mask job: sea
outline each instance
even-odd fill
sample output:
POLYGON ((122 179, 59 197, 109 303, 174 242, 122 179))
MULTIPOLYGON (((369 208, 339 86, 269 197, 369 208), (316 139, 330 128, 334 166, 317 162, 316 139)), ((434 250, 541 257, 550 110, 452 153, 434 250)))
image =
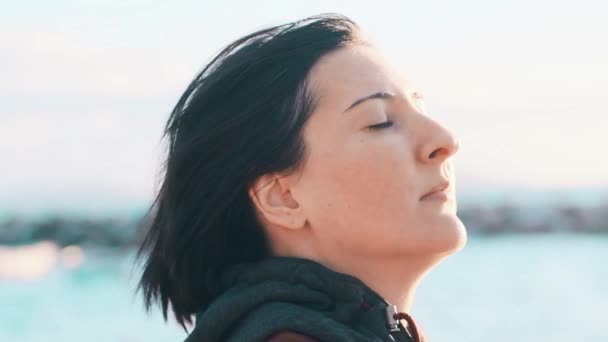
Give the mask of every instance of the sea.
MULTIPOLYGON (((454 342, 573 341, 608 342, 608 235, 554 234, 531 235, 470 236, 466 247, 437 265, 422 281, 417 291, 411 313, 423 329, 431 342, 454 342)), ((187 333, 171 319, 165 322, 158 308, 146 314, 139 295, 135 292, 138 270, 133 261, 134 251, 113 251, 84 247, 84 260, 78 268, 57 267, 45 276, 34 280, 0 280, 0 341, 39 342, 70 341, 114 341, 125 342, 182 341, 187 333)))

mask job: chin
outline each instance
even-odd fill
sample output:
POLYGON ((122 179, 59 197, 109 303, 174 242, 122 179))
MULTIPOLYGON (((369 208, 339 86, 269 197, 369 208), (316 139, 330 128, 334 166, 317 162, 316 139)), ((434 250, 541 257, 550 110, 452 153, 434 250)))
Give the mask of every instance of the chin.
POLYGON ((436 222, 433 226, 432 236, 429 242, 431 244, 427 250, 430 254, 449 255, 459 251, 465 247, 468 237, 466 228, 461 220, 455 215, 446 215, 441 218, 440 222, 436 222))
POLYGON ((449 239, 447 239, 445 248, 444 252, 449 254, 457 252, 464 248, 468 240, 468 236, 465 225, 463 223, 456 215, 453 215, 450 220, 451 221, 449 226, 448 233, 446 231, 446 234, 449 239))

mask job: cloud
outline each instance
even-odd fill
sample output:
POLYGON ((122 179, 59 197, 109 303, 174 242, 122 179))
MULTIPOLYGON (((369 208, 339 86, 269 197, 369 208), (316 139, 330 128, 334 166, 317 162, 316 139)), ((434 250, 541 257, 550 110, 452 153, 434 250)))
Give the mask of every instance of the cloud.
POLYGON ((0 41, 3 47, 0 57, 0 92, 4 103, 0 119, 0 153, 3 157, 0 185, 3 199, 23 193, 52 191, 69 193, 81 189, 113 191, 142 198, 151 195, 161 150, 160 139, 163 123, 178 93, 192 75, 169 55, 152 49, 97 45, 83 36, 38 28, 24 27, 6 27, 0 31, 0 41))
POLYGON ((46 27, 4 26, 0 31, 0 40, 3 52, 0 56, 0 69, 3 75, 0 81, 0 90, 5 94, 30 98, 38 96, 71 98, 75 96, 124 98, 166 96, 185 86, 193 73, 192 66, 183 65, 177 56, 169 51, 150 47, 135 47, 119 42, 104 43, 73 32, 64 32, 46 27))

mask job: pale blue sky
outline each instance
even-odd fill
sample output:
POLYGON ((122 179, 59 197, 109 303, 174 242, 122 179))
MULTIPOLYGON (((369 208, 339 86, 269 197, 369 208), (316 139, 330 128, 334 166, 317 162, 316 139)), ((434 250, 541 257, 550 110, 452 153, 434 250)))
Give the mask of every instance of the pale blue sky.
POLYGON ((129 202, 151 198, 161 155, 159 140, 162 127, 170 109, 196 71, 225 44, 253 30, 323 12, 339 12, 354 18, 374 41, 424 93, 430 113, 451 128, 462 140, 462 149, 454 159, 460 189, 516 186, 542 188, 608 186, 607 130, 608 32, 608 7, 604 1, 364 1, 168 1, 131 0, 31 1, 0 3, 0 150, 2 162, 0 174, 1 204, 25 202, 34 198, 62 199, 68 202, 91 195, 129 202))

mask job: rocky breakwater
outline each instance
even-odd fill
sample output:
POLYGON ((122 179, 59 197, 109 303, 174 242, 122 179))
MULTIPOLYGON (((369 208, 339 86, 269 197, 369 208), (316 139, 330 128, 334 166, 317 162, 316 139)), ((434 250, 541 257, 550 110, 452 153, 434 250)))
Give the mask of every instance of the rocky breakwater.
POLYGON ((535 233, 608 233, 608 202, 595 206, 584 207, 578 206, 562 206, 530 207, 505 204, 492 207, 474 206, 459 209, 458 215, 466 226, 469 233, 474 234, 512 234, 535 233))
MULTIPOLYGON (((478 206, 463 206, 459 208, 458 214, 470 234, 512 234, 568 232, 573 233, 608 233, 608 202, 601 205, 589 207, 567 206, 532 207, 505 204, 490 207, 478 206)), ((64 215, 56 215, 34 220, 23 217, 9 217, 0 222, 0 245, 22 245, 45 241, 51 241, 60 246, 79 245, 89 245, 118 248, 132 248, 140 241, 145 230, 144 217, 127 218, 121 217, 91 218, 77 218, 64 215)))
POLYGON ((96 218, 77 218, 64 215, 56 215, 33 220, 22 217, 11 217, 0 223, 0 245, 18 245, 27 244, 39 241, 53 241, 60 246, 79 245, 89 245, 118 248, 128 247, 136 244, 141 234, 143 223, 143 218, 120 218, 116 217, 96 218))

